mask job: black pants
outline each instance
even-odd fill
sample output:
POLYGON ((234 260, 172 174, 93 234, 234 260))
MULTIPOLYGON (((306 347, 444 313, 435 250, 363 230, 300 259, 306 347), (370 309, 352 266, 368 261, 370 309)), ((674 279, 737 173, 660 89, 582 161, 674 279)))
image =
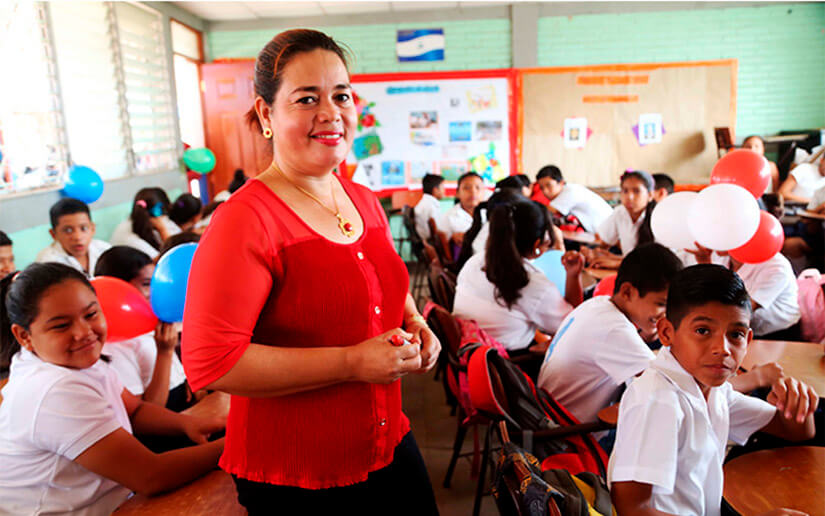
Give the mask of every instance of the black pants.
MULTIPOLYGON (((249 516, 283 516, 299 515, 306 516, 336 514, 356 514, 360 516, 397 515, 422 516, 439 515, 431 483, 423 459, 413 436, 409 431, 395 449, 392 463, 384 468, 370 473, 366 481, 354 485, 316 490, 254 482, 233 475, 238 493, 238 500, 248 511, 249 516)), ((335 464, 330 463, 329 467, 334 468, 335 464)))

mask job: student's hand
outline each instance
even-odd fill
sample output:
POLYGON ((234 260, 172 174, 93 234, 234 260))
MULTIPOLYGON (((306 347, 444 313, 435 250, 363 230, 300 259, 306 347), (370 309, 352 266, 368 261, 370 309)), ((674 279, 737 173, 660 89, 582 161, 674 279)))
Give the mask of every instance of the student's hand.
POLYGON ((781 377, 773 383, 771 392, 767 395, 767 401, 776 407, 779 414, 786 420, 794 421, 799 424, 803 423, 806 419, 813 414, 817 406, 819 398, 814 389, 806 384, 792 377, 781 377))
POLYGON ((702 246, 697 242, 693 242, 697 249, 689 249, 685 248, 684 250, 694 256, 698 264, 708 264, 712 263, 711 258, 713 250, 707 248, 702 246))
POLYGON ((622 257, 610 254, 605 254, 607 255, 596 256, 589 265, 594 268, 609 269, 618 269, 621 263, 622 257))
POLYGON ((758 384, 758 387, 769 387, 779 380, 784 377, 784 371, 781 365, 775 362, 774 362, 753 367, 751 370, 756 376, 758 384))
POLYGON ((203 444, 207 442, 209 436, 215 433, 225 429, 226 425, 225 419, 220 417, 210 417, 184 416, 183 429, 186 436, 196 444, 203 444))
POLYGON ((371 383, 379 383, 388 384, 409 373, 419 370, 422 366, 421 347, 418 342, 412 342, 414 335, 397 328, 347 348, 347 361, 353 380, 371 383), (391 336, 396 334, 412 343, 395 347, 389 340, 391 336))
POLYGON ((561 261, 563 266, 568 276, 576 276, 580 275, 584 267, 584 257, 579 251, 568 251, 562 256, 561 261))
POLYGON ((778 508, 762 514, 761 516, 809 516, 808 513, 803 512, 790 509, 782 508, 778 508))
POLYGON ((413 339, 410 341, 421 345, 421 350, 420 354, 422 366, 414 372, 421 374, 428 372, 435 364, 440 353, 441 347, 440 341, 431 330, 428 325, 423 323, 415 321, 406 325, 407 330, 413 334, 413 339))
POLYGON ((157 348, 159 352, 166 352, 173 351, 176 347, 178 343, 178 332, 175 324, 171 323, 159 322, 155 330, 155 340, 157 348))

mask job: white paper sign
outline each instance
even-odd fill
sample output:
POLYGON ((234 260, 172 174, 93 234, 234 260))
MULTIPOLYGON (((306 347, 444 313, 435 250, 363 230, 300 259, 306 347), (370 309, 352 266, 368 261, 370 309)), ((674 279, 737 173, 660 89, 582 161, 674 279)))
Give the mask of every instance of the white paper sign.
POLYGON ((587 119, 583 117, 576 118, 566 118, 564 121, 564 131, 563 135, 564 145, 567 148, 582 148, 585 146, 587 139, 587 119))
POLYGON ((656 143, 661 143, 662 139, 662 115, 657 113, 648 113, 639 115, 638 132, 638 139, 640 144, 644 145, 656 143))

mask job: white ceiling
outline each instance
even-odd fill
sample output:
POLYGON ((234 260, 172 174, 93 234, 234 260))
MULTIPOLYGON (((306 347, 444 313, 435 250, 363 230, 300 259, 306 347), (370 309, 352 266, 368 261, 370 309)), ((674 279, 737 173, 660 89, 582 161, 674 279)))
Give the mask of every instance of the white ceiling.
POLYGON ((486 1, 458 1, 446 2, 423 0, 386 2, 382 1, 264 1, 258 2, 236 1, 180 1, 171 3, 207 21, 254 20, 268 18, 285 18, 348 14, 401 12, 417 10, 454 9, 509 5, 514 2, 486 1))

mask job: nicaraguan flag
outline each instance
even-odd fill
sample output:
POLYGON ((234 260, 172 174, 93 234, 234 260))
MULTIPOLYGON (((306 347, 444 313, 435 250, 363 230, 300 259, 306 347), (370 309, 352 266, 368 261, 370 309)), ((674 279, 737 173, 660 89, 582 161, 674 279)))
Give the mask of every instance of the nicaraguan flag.
POLYGON ((411 61, 444 61, 444 50, 445 42, 443 29, 416 29, 414 30, 399 30, 397 33, 397 50, 398 60, 402 62, 411 61))

